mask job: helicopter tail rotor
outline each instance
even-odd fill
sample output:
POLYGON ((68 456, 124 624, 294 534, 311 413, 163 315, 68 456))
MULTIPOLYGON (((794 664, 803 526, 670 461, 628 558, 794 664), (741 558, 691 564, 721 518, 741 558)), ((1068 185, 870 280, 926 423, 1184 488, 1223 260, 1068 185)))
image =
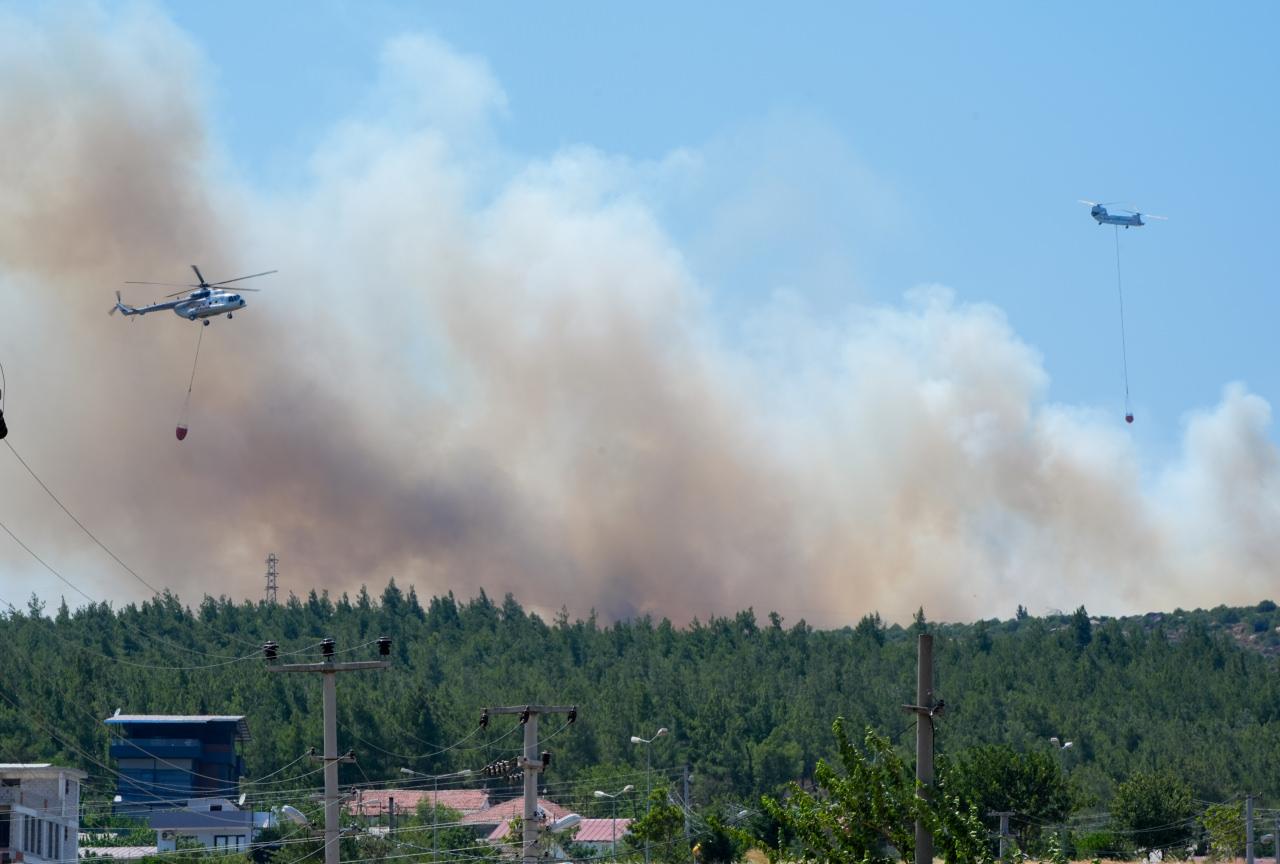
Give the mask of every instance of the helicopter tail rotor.
POLYGON ((110 315, 114 315, 119 309, 122 303, 121 291, 115 291, 117 300, 116 304, 109 308, 108 313, 110 315))

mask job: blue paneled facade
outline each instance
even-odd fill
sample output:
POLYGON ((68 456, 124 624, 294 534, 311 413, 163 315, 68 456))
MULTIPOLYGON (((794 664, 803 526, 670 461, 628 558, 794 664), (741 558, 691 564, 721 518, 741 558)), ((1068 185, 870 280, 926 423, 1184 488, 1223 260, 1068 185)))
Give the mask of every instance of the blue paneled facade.
POLYGON ((190 799, 206 797, 234 798, 238 793, 239 778, 244 774, 244 762, 237 750, 237 743, 249 740, 249 731, 243 716, 193 715, 117 715, 105 720, 113 735, 109 754, 116 760, 119 773, 117 812, 135 812, 161 808, 185 807, 190 799))

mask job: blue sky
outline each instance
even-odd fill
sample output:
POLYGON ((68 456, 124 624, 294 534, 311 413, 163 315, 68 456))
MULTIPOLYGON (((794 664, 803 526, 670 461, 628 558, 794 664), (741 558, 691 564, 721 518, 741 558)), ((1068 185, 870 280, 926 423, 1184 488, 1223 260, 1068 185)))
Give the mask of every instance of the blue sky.
POLYGON ((175 3, 165 7, 207 55, 216 129, 239 171, 265 184, 299 182, 306 155, 334 121, 360 109, 375 78, 381 45, 400 32, 426 31, 487 62, 509 98, 497 130, 503 146, 530 158, 580 144, 636 160, 657 160, 682 147, 699 147, 763 124, 799 127, 759 164, 738 153, 741 177, 724 180, 751 185, 788 149, 817 159, 813 170, 783 176, 806 188, 804 222, 823 226, 802 239, 739 249, 737 263, 698 261, 698 227, 732 190, 723 188, 673 207, 667 224, 728 311, 742 297, 786 285, 821 307, 849 298, 891 301, 917 283, 943 282, 966 300, 988 300, 1006 311, 1017 334, 1041 351, 1052 382, 1049 399, 1123 413, 1111 229, 1096 228, 1076 198, 1128 202, 1171 219, 1122 236, 1133 396, 1139 422, 1132 432, 1158 453, 1177 435, 1184 412, 1215 402, 1224 383, 1239 379, 1272 401, 1280 384, 1271 355, 1276 208, 1280 196, 1277 113, 1270 109, 1280 60, 1269 41, 1280 17, 1273 5, 1258 3, 1219 8, 1145 3, 924 5, 813 3, 782 8, 774 4, 451 4, 175 3), (850 260, 850 284, 804 286, 792 277, 821 255, 850 260), (876 195, 841 179, 851 168, 875 179, 876 195))
MULTIPOLYGON (((874 609, 904 621, 927 596, 943 618, 1009 615, 1015 605, 1117 612, 1260 600, 1280 551, 1280 450, 1270 412, 1280 395, 1273 349, 1277 124, 1274 6, 1036 5, 455 3, 104 3, 0 8, 0 124, 13 158, 1 167, 0 298, 27 313, 0 317, 15 448, 136 568, 192 597, 214 584, 254 597, 266 553, 334 593, 394 577, 420 591, 536 593, 552 611, 569 597, 573 613, 702 615, 752 606, 839 624, 874 609), (280 268, 244 313, 207 331, 189 439, 175 450, 171 414, 189 379, 191 328, 152 316, 132 327, 100 313, 124 279, 174 279, 194 259, 216 274, 280 268), (1170 219, 1121 234, 1134 424, 1125 425, 1113 229, 1095 226, 1080 198, 1130 203, 1170 219), (209 543, 202 528, 211 510, 229 527, 225 542, 209 543)), ((101 596, 136 597, 103 563, 17 465, 0 460, 0 484, 19 490, 0 518, 101 596)), ((41 567, 0 543, 0 599, 20 598, 41 567)))

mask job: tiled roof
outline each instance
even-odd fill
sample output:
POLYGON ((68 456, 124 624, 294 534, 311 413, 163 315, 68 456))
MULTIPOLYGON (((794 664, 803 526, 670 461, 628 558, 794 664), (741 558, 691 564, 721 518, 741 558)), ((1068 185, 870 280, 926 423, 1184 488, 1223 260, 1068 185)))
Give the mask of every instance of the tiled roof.
MULTIPOLYGON (((573 842, 586 843, 612 843, 615 837, 620 841, 626 834, 632 821, 629 817, 616 819, 616 835, 614 834, 615 826, 613 819, 583 818, 572 836, 573 842)), ((487 837, 487 841, 496 843, 506 839, 511 829, 511 820, 505 818, 487 837)))
MULTIPOLYGON (((631 819, 617 819, 617 835, 613 834, 614 828, 613 819, 582 819, 577 825, 577 831, 572 833, 573 843, 578 844, 612 844, 614 836, 621 841, 631 826, 631 819)), ((503 819, 499 826, 490 831, 487 839, 492 845, 505 840, 511 831, 511 819, 503 819)))
MULTIPOLYGON (((462 823, 468 825, 498 825, 505 820, 523 816, 523 798, 515 798, 492 805, 486 810, 466 815, 462 818, 462 823)), ((536 803, 550 819, 557 819, 569 813, 568 809, 546 799, 539 798, 536 803)))
POLYGON ((484 810, 489 806, 488 793, 483 790, 459 789, 438 790, 404 789, 363 790, 358 798, 352 799, 347 803, 347 810, 352 813, 361 813, 367 816, 381 816, 388 807, 388 799, 393 799, 397 813, 413 813, 421 802, 430 804, 435 800, 439 806, 457 811, 464 816, 484 810))
MULTIPOLYGON (((578 829, 573 838, 574 842, 611 843, 615 836, 614 832, 615 828, 614 820, 606 818, 583 818, 579 824, 578 829)), ((619 841, 627 832, 632 821, 630 818, 618 818, 616 822, 616 836, 619 841)))

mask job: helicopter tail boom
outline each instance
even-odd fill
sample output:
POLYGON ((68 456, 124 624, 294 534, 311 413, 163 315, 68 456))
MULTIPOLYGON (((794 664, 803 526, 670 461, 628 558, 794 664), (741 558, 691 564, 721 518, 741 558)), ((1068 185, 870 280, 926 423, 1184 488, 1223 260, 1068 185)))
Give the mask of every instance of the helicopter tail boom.
POLYGON ((139 310, 122 302, 121 292, 116 290, 116 304, 108 310, 110 314, 114 315, 118 311, 126 316, 130 316, 140 314, 139 310))

